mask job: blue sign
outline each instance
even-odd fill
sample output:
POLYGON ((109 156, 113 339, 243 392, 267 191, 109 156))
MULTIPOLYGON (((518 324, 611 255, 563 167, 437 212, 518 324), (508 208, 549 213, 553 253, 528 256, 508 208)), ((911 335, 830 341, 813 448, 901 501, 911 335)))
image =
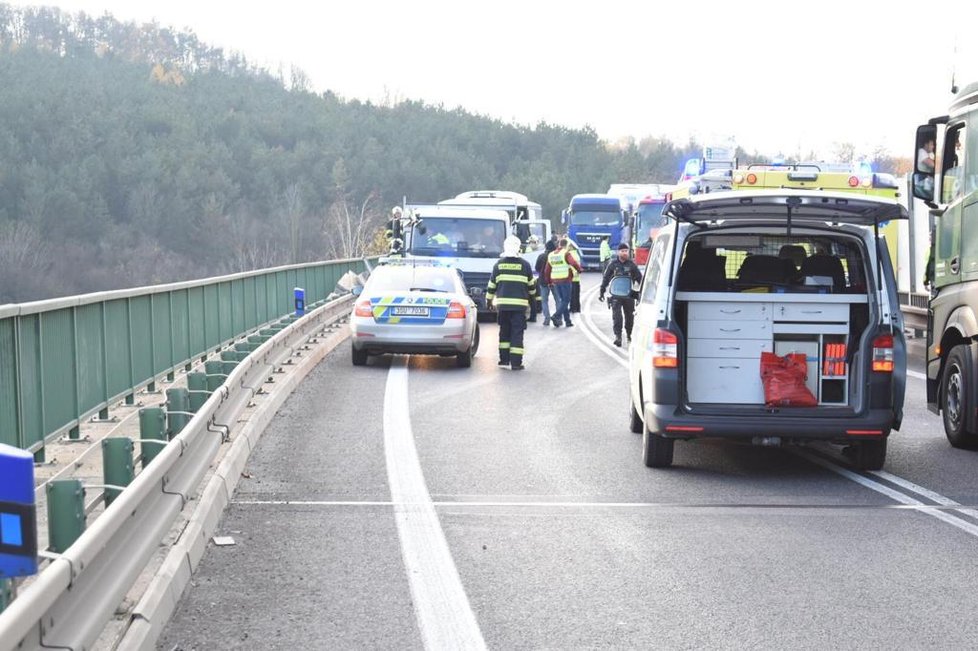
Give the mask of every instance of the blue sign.
POLYGON ((31 575, 37 573, 37 540, 36 507, 34 499, 34 477, 33 454, 7 445, 0 444, 0 578, 10 578, 31 575))
POLYGON ((305 292, 304 288, 296 287, 294 288, 295 310, 296 316, 303 316, 305 313, 305 292))

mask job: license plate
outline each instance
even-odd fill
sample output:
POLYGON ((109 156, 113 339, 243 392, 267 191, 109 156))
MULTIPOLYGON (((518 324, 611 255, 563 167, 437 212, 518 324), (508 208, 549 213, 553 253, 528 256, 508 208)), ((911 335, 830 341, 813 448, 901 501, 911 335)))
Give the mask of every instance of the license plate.
POLYGON ((391 312, 393 316, 410 316, 429 317, 429 307, 409 306, 394 306, 391 312))

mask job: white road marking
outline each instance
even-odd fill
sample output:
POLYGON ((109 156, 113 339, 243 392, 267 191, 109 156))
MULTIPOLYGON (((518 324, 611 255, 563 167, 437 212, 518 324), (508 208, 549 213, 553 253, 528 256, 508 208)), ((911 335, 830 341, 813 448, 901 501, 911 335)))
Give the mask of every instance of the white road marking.
POLYGON ((485 649, 486 645, 460 579, 427 487, 417 453, 410 418, 408 394, 408 370, 405 356, 392 359, 386 386, 384 409, 384 439, 387 470, 399 538, 421 636, 426 649, 485 649))
POLYGON ((625 357, 625 353, 619 349, 613 348, 611 344, 600 339, 600 331, 594 323, 591 316, 591 306, 593 297, 599 288, 595 287, 588 291, 582 298, 582 308, 583 332, 598 349, 626 368, 628 367, 628 362, 625 357))
MULTIPOLYGON (((831 471, 902 504, 918 507, 926 507, 926 504, 903 493, 875 481, 865 476, 837 465, 812 453, 804 451, 797 451, 800 456, 831 471)), ((931 509, 920 509, 921 512, 940 520, 972 535, 978 537, 978 525, 961 519, 941 510, 931 509)), ((890 478, 901 479, 893 475, 886 473, 890 478)), ((934 495, 939 494, 927 491, 934 495)), ((949 499, 939 496, 945 500, 949 499)))
POLYGON ((928 378, 924 373, 922 373, 908 369, 906 372, 908 376, 916 379, 925 380, 928 378))
POLYGON ((978 511, 965 507, 959 503, 929 489, 923 487, 886 471, 873 471, 870 473, 880 478, 933 501, 942 506, 949 507, 963 507, 954 509, 955 511, 973 518, 978 519, 978 511))
MULTIPOLYGON (((606 502, 528 501, 497 501, 441 500, 430 502, 434 506, 440 508, 470 507, 475 508, 500 508, 513 507, 539 509, 565 509, 656 510, 711 509, 810 510, 877 510, 956 511, 966 513, 978 513, 956 502, 949 505, 930 505, 919 502, 881 505, 877 504, 761 503, 692 503, 606 502)), ((248 506, 308 506, 331 507, 371 507, 418 506, 388 501, 272 500, 234 500, 232 504, 248 506)))

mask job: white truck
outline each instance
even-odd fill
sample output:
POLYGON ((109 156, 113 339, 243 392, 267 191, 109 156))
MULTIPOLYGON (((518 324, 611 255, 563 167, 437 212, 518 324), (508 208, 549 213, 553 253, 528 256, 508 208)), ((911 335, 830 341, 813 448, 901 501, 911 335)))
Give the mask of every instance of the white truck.
POLYGON ((451 199, 442 201, 437 205, 444 206, 490 208, 506 211, 510 221, 510 232, 518 237, 523 245, 523 256, 531 265, 535 264, 537 256, 543 251, 545 243, 551 236, 552 227, 550 221, 543 218, 541 205, 522 194, 510 191, 495 190, 466 191, 451 199))

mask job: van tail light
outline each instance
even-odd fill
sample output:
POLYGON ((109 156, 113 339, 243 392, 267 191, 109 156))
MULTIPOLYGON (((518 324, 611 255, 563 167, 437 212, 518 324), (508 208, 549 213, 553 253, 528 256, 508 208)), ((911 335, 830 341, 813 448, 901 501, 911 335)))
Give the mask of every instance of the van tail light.
POLYGON ((373 317, 373 312, 371 303, 369 299, 363 299, 365 300, 358 301, 355 306, 355 317, 373 317))
POLYGON ((448 309, 446 316, 447 319, 464 319, 466 316, 466 309, 459 301, 452 301, 448 309))
POLYGON ((889 334, 884 334, 876 337, 872 343, 872 370, 875 372, 882 372, 891 373, 894 369, 893 335, 889 334))
POLYGON ((678 338, 674 332, 664 328, 658 328, 654 331, 652 348, 653 358, 653 368, 678 368, 678 338))

